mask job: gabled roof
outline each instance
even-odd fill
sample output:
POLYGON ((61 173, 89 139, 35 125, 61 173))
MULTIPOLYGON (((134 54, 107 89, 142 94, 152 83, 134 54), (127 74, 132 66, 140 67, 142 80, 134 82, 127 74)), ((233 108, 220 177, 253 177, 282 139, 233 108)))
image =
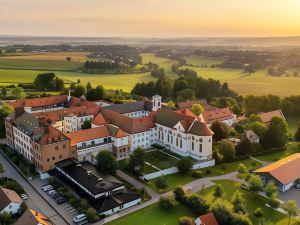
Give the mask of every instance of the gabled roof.
POLYGON ((210 129, 204 122, 196 121, 195 121, 192 126, 188 132, 188 133, 198 136, 211 136, 213 135, 213 131, 211 130, 210 129))
POLYGON ((278 161, 256 170, 255 173, 266 173, 270 175, 281 183, 285 185, 290 183, 300 178, 300 173, 299 175, 300 167, 300 153, 296 153, 294 154, 289 156, 278 161))
POLYGON ((227 107, 228 108, 217 109, 203 112, 202 115, 204 120, 207 124, 211 124, 216 121, 222 121, 226 120, 231 119, 233 118, 233 114, 229 108, 227 107))
POLYGON ((129 136, 129 134, 128 134, 119 128, 113 125, 110 124, 108 125, 107 126, 112 137, 119 138, 121 138, 129 136))
POLYGON ((64 134, 71 140, 71 146, 75 146, 77 143, 84 142, 89 140, 93 140, 99 138, 109 137, 110 135, 109 131, 107 127, 108 126, 101 126, 99 127, 82 130, 81 130, 74 132, 64 134))
POLYGON ((196 118, 169 110, 163 109, 159 109, 156 114, 155 118, 155 122, 158 124, 171 128, 175 128, 173 127, 179 122, 181 123, 185 130, 187 132, 196 118))
POLYGON ((38 212, 31 209, 28 209, 17 221, 14 225, 53 225, 53 223, 46 217, 43 214, 39 213, 38 212))
POLYGON ((285 118, 281 110, 274 110, 276 111, 272 111, 259 114, 259 116, 260 116, 263 123, 269 123, 272 119, 274 117, 279 117, 283 119, 284 121, 285 119, 285 118))
POLYGON ((40 119, 42 118, 51 123, 63 120, 63 117, 72 114, 78 116, 96 115, 99 111, 100 107, 98 106, 94 106, 89 108, 84 106, 77 106, 79 107, 67 108, 63 109, 54 111, 44 112, 34 113, 33 115, 40 119))
POLYGON ((116 104, 105 107, 106 108, 119 113, 123 114, 132 112, 141 111, 143 110, 151 112, 153 106, 151 101, 147 100, 143 100, 143 101, 132 102, 130 103, 116 104))
POLYGON ((216 219, 213 213, 212 212, 205 215, 200 216, 199 218, 195 220, 195 224, 208 225, 219 225, 219 224, 216 219), (202 221, 201 222, 203 223, 196 223, 198 222, 202 221))
POLYGON ((39 121, 36 117, 29 113, 25 112, 23 114, 18 117, 13 121, 16 126, 19 127, 20 130, 30 136, 33 134, 34 130, 40 126, 39 121))
POLYGON ((197 118, 197 117, 191 110, 187 109, 178 109, 180 110, 176 110, 175 112, 180 113, 184 115, 192 116, 193 117, 197 118))
POLYGON ((37 143, 41 145, 44 145, 51 144, 68 140, 67 136, 63 133, 57 129, 51 126, 47 126, 45 127, 41 127, 36 129, 34 132, 33 140, 37 143))
POLYGON ((107 123, 112 124, 120 128, 124 131, 129 134, 134 134, 144 132, 149 130, 150 129, 138 120, 130 118, 129 117, 113 111, 109 109, 105 108, 101 108, 101 112, 105 119, 107 123))
POLYGON ((0 188, 0 212, 10 204, 13 203, 17 203, 21 204, 22 202, 22 200, 14 190, 12 190, 4 188, 0 188))
POLYGON ((252 130, 246 130, 245 133, 246 138, 250 140, 257 139, 259 139, 258 135, 252 130))
POLYGON ((93 119, 91 123, 95 125, 100 126, 106 124, 106 122, 102 114, 100 113, 96 115, 94 119, 93 119))
POLYGON ((212 106, 207 103, 206 99, 202 99, 198 100, 182 102, 177 103, 176 106, 181 109, 191 109, 194 104, 199 104, 203 107, 205 111, 209 111, 212 110, 217 109, 216 107, 212 106))
POLYGON ((8 103, 11 105, 15 108, 20 107, 34 107, 47 106, 51 105, 64 104, 67 102, 68 96, 66 95, 57 95, 59 96, 54 96, 38 98, 28 99, 17 100, 14 102, 8 103))

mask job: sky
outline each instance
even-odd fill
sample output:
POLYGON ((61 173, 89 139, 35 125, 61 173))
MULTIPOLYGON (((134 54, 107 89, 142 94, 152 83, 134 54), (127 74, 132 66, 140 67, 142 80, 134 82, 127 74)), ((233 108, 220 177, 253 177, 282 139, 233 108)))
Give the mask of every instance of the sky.
POLYGON ((113 36, 124 37, 204 37, 275 36, 300 36, 300 0, 0 0, 0 35, 64 36, 97 37, 109 37, 113 36))

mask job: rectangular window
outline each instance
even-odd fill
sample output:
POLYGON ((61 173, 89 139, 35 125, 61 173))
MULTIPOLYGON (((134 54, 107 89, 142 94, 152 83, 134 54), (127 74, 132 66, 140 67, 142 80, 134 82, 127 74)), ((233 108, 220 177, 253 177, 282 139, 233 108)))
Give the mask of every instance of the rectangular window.
POLYGON ((202 152, 202 144, 200 144, 199 147, 199 152, 202 152))
POLYGON ((58 150, 58 146, 55 146, 55 150, 58 150))
POLYGON ((55 159, 54 155, 52 158, 53 162, 55 159))

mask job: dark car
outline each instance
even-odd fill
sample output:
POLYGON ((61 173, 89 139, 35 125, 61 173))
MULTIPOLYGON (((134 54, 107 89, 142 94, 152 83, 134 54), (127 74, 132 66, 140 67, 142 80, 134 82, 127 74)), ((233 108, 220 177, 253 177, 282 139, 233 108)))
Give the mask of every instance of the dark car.
POLYGON ((62 204, 68 201, 67 200, 67 199, 63 197, 60 197, 56 200, 57 204, 62 204))

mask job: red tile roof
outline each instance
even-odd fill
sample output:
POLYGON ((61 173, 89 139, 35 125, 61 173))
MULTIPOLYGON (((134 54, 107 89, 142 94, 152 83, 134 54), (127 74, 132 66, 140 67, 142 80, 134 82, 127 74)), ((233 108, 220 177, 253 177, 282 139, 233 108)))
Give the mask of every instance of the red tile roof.
POLYGON ((207 103, 206 99, 201 99, 199 100, 198 100, 182 102, 177 103, 176 106, 180 108, 181 109, 189 109, 191 110, 193 105, 195 104, 199 104, 203 107, 205 111, 209 111, 212 110, 217 109, 216 107, 212 106, 207 103))
POLYGON ((95 106, 91 108, 88 108, 84 106, 78 106, 80 107, 69 108, 65 108, 65 109, 47 112, 41 112, 32 114, 34 115, 41 119, 42 118, 44 118, 46 120, 50 120, 53 122, 61 121, 62 120, 64 116, 72 114, 79 116, 96 115, 99 111, 100 107, 99 106, 95 106))
POLYGON ((230 109, 227 107, 228 108, 217 109, 209 111, 203 112, 202 115, 204 120, 207 124, 211 124, 216 121, 222 121, 230 119, 234 118, 233 117, 233 115, 230 109))
POLYGON ((38 98, 17 100, 14 102, 8 103, 11 105, 16 108, 19 107, 33 107, 44 106, 60 104, 68 102, 67 101, 67 95, 60 95, 58 96, 54 96, 38 98))
POLYGON ((273 163, 261 168, 256 170, 257 171, 253 171, 258 174, 262 174, 266 173, 270 175, 281 183, 285 185, 290 183, 300 178, 300 173, 299 175, 300 167, 300 153, 296 153, 294 154, 289 156, 273 163))
POLYGON ((263 123, 269 123, 272 119, 274 117, 279 117, 283 119, 284 121, 285 119, 285 118, 282 112, 280 111, 282 110, 276 110, 274 111, 268 112, 259 114, 259 116, 260 116, 263 123))
POLYGON ((102 114, 100 113, 97 115, 96 115, 92 122, 92 124, 99 126, 106 124, 106 122, 102 114))
POLYGON ((213 213, 208 213, 208 214, 200 216, 200 220, 202 221, 202 225, 219 225, 219 224, 216 219, 213 213))
POLYGON ((39 143, 41 145, 45 145, 68 140, 67 136, 63 133, 57 129, 51 126, 46 126, 48 127, 44 127, 36 128, 35 133, 41 133, 41 139, 40 139, 36 142, 39 143))
POLYGON ((185 115, 191 116, 197 118, 197 117, 191 110, 187 109, 179 109, 181 110, 176 110, 175 112, 185 115))
POLYGON ((108 126, 99 126, 101 127, 92 128, 84 130, 80 130, 75 132, 65 134, 67 137, 71 139, 71 146, 75 146, 76 144, 80 142, 84 142, 89 140, 93 140, 98 138, 109 137, 110 135, 110 133, 107 127, 108 126))
POLYGON ((12 190, 4 188, 0 188, 0 200, 1 198, 0 205, 0 211, 1 211, 10 204, 13 203, 17 203, 21 204, 22 202, 22 200, 14 190, 12 190))

